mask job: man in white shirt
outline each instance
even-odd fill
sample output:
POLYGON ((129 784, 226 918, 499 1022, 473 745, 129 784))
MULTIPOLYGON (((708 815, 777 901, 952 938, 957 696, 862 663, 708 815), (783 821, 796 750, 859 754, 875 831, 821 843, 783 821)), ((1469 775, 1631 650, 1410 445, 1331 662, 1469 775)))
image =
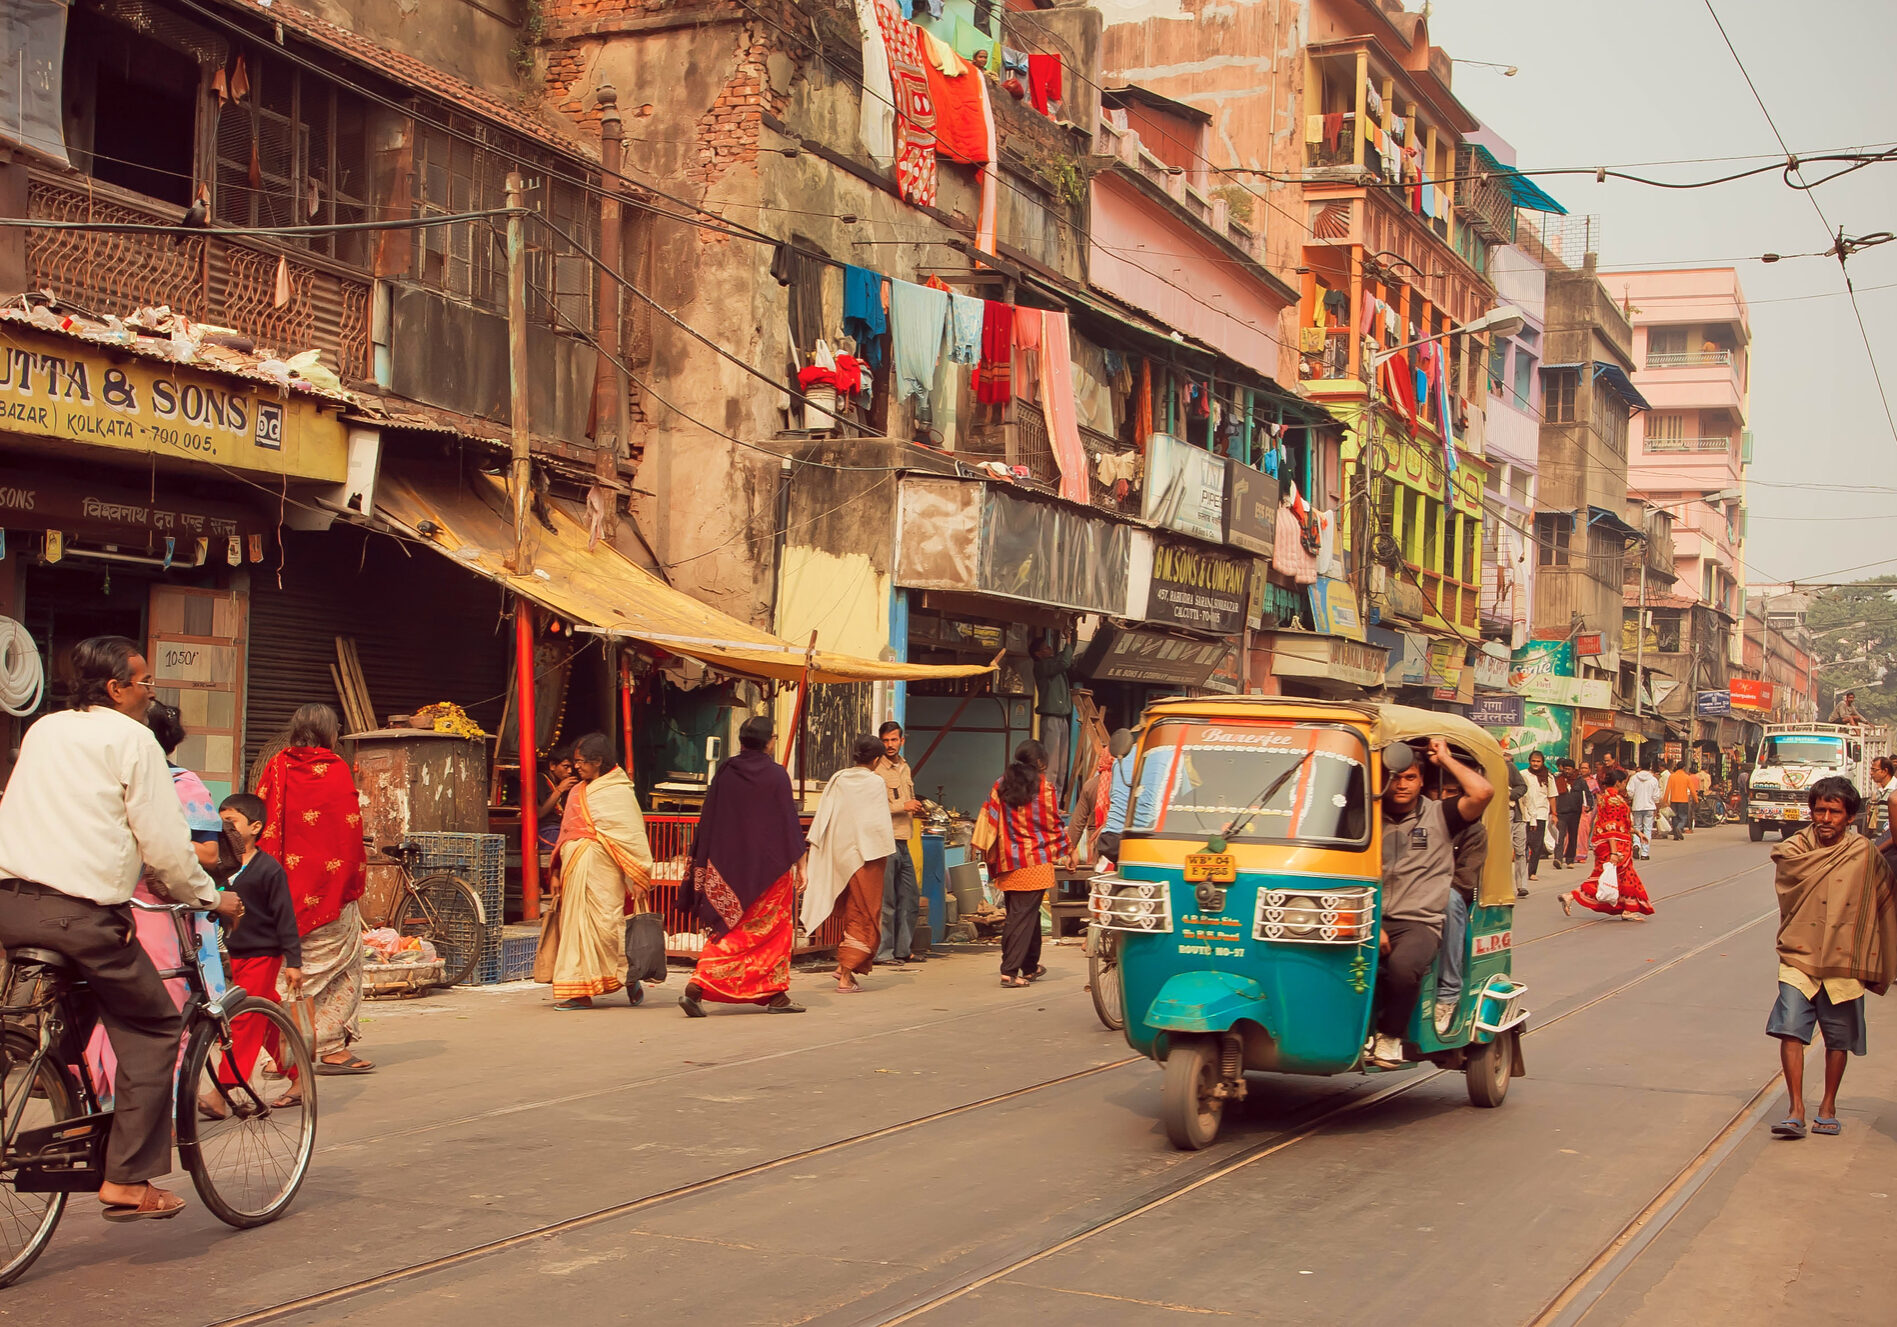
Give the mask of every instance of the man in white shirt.
POLYGON ((0 807, 0 947, 53 949, 71 959, 91 990, 118 1061, 113 1119, 99 1195, 108 1220, 163 1219, 182 1211, 184 1200, 148 1182, 171 1170, 172 1079, 183 1024, 177 1008, 144 948, 135 942, 129 900, 144 870, 165 895, 238 919, 244 910, 235 893, 220 895, 200 864, 162 750, 145 720, 156 693, 151 671, 135 643, 123 637, 96 637, 78 643, 71 657, 76 686, 72 710, 43 716, 28 729, 0 807))
POLYGON ((1638 856, 1642 859, 1650 859, 1652 835, 1657 809, 1662 797, 1662 789, 1658 778, 1646 765, 1642 765, 1628 780, 1626 790, 1630 806, 1638 856))

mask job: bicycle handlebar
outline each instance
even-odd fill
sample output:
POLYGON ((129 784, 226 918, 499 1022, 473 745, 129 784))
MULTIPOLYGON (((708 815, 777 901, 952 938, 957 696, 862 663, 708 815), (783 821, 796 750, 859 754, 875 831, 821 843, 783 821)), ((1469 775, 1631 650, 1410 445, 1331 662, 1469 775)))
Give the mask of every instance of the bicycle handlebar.
POLYGON ((194 912, 211 913, 213 909, 201 905, 185 903, 151 903, 135 897, 128 900, 134 908, 139 910, 180 914, 194 912))

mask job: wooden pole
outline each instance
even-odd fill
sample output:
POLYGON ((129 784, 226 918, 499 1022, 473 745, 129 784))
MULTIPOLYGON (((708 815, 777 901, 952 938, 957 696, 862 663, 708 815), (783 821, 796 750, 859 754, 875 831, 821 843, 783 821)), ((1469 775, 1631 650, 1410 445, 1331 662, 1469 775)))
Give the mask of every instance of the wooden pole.
POLYGON ((508 215, 506 231, 510 415, 511 423, 511 478, 516 544, 511 569, 523 576, 532 572, 530 537, 531 469, 526 302, 526 263, 523 214, 517 209, 524 209, 524 185, 517 170, 506 176, 506 206, 515 210, 508 215))
POLYGON ((797 697, 789 730, 783 764, 786 769, 790 768, 800 732, 806 705, 810 672, 818 633, 812 630, 799 683, 797 697))
POLYGON ((619 654, 619 684, 621 708, 623 747, 622 763, 629 775, 633 767, 633 715, 631 673, 627 652, 622 648, 619 654))
POLYGON ((519 769, 521 849, 522 912, 524 920, 536 920, 540 915, 538 854, 535 687, 533 616, 531 604, 525 597, 517 595, 515 607, 516 648, 517 742, 519 769))
POLYGON ((621 294, 622 205, 618 192, 618 176, 623 162, 623 126, 615 89, 609 84, 600 84, 595 95, 601 114, 601 158, 602 178, 600 247, 601 266, 597 272, 595 418, 595 475, 602 482, 612 481, 627 450, 626 424, 628 387, 620 374, 621 294))

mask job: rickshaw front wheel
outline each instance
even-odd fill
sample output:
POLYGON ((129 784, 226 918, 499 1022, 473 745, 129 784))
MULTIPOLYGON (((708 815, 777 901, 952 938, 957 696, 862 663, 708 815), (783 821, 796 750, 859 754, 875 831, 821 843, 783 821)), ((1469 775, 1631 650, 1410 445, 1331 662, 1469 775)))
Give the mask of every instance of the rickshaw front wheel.
POLYGON ((1470 1050, 1465 1065, 1465 1080, 1470 1101, 1476 1106, 1491 1108, 1501 1106, 1507 1094, 1513 1061, 1513 1037, 1517 1034, 1512 1030, 1497 1036, 1488 1043, 1470 1050))
POLYGON ((1215 1044, 1208 1040, 1174 1041, 1165 1064, 1161 1111, 1170 1142, 1180 1150, 1200 1150, 1210 1145, 1217 1136, 1224 1102, 1217 1090, 1220 1084, 1219 1058, 1215 1044))

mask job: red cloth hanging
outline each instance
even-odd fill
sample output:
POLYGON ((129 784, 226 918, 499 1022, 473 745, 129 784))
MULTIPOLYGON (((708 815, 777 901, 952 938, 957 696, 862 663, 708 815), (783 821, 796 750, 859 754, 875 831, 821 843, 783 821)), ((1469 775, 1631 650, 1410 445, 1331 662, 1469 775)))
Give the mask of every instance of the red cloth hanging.
POLYGON ((975 387, 977 402, 985 404, 1004 404, 1011 398, 1015 306, 998 301, 986 301, 985 306, 975 387))
POLYGON ((979 81, 982 75, 964 61, 960 75, 947 75, 925 54, 923 65, 935 111, 935 134, 937 155, 958 163, 983 164, 989 160, 987 117, 979 81))
POLYGON ((1028 86, 1030 98, 1035 108, 1043 114, 1051 114, 1051 107, 1062 101, 1062 57, 1057 54, 1030 54, 1028 58, 1028 86))

